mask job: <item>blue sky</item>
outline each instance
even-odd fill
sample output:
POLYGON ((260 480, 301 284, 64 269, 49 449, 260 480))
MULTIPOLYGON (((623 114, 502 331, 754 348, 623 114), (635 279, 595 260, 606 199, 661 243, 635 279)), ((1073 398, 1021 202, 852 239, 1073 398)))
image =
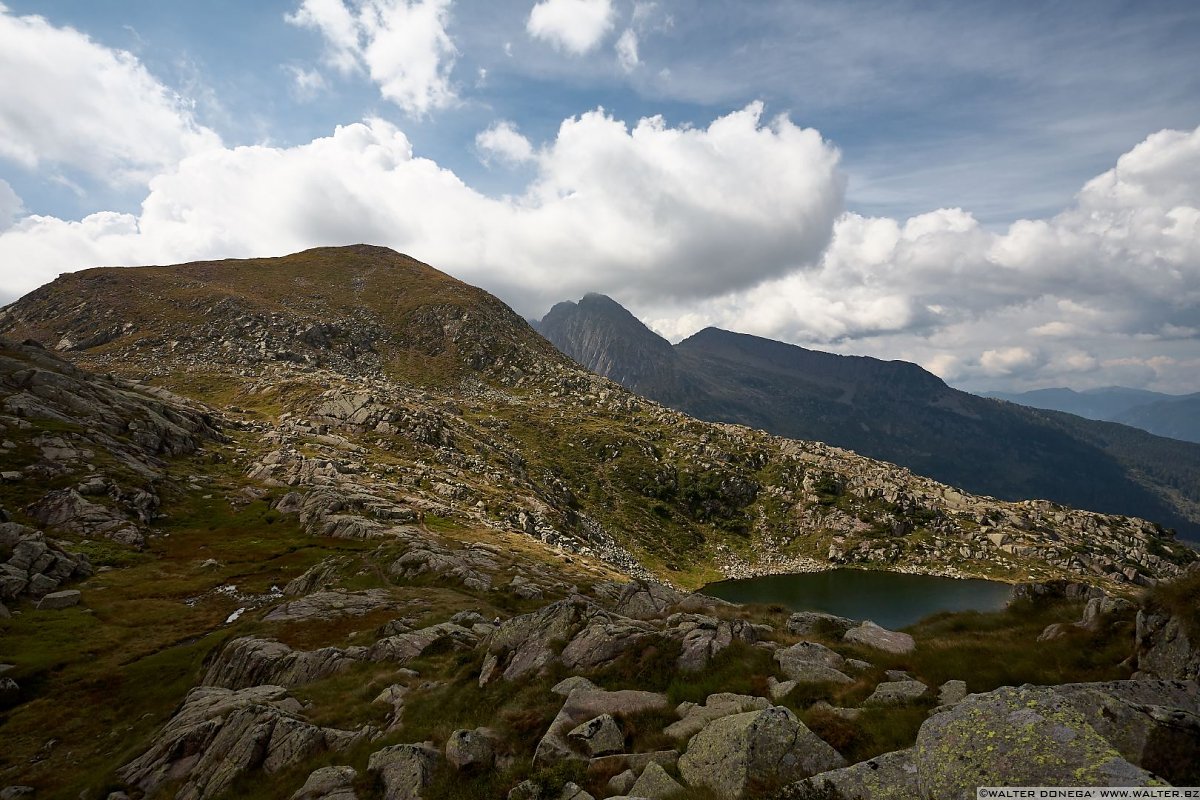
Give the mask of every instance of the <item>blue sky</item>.
POLYGON ((673 339, 711 323, 832 350, 913 359, 967 389, 1123 383, 1173 391, 1200 391, 1197 240, 1196 129, 1200 119, 1200 6, 1193 2, 633 2, 629 0, 304 0, 206 3, 0 0, 0 138, 0 271, 0 299, 10 299, 64 270, 102 264, 270 254, 301 246, 372 238, 492 290, 527 316, 593 288, 611 294, 673 339))

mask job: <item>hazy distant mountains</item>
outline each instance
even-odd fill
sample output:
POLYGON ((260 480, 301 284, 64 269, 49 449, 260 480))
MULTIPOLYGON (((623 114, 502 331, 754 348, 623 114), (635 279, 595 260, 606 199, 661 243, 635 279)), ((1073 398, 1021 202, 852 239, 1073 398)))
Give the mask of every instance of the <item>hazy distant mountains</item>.
POLYGON ((1163 438, 1122 425, 980 397, 954 389, 915 364, 825 353, 710 327, 673 346, 608 297, 591 294, 577 303, 558 303, 538 324, 539 330, 562 351, 585 366, 659 402, 704 419, 740 423, 789 437, 820 440, 909 467, 915 472, 980 493, 1006 499, 1043 498, 1098 511, 1142 516, 1175 527, 1195 540, 1200 534, 1200 445, 1163 438))
POLYGON ((1140 428, 1157 435, 1200 443, 1200 393, 1180 396, 1123 387, 1106 387, 1079 392, 1066 388, 1050 388, 1021 393, 988 392, 984 395, 1035 408, 1062 411, 1095 420, 1113 421, 1140 428))

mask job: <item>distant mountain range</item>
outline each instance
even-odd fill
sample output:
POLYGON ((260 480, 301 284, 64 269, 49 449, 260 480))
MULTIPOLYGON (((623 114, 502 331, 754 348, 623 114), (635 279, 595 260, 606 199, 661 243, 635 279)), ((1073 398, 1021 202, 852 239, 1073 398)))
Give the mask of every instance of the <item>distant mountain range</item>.
POLYGON ((1049 388, 1020 393, 988 392, 984 395, 1035 408, 1061 411, 1096 420, 1117 422, 1139 428, 1160 436, 1200 443, 1200 393, 1185 395, 1173 395, 1124 387, 1106 387, 1079 392, 1068 388, 1049 388))
POLYGON ((591 293, 578 302, 559 303, 536 325, 541 333, 575 361, 647 397, 706 420, 740 423, 792 438, 818 440, 892 462, 968 490, 1005 499, 1043 498, 1104 512, 1141 516, 1178 529, 1187 538, 1200 540, 1200 445, 1159 437, 1127 426, 986 398, 956 390, 915 364, 825 353, 710 327, 673 346, 610 298, 591 293))

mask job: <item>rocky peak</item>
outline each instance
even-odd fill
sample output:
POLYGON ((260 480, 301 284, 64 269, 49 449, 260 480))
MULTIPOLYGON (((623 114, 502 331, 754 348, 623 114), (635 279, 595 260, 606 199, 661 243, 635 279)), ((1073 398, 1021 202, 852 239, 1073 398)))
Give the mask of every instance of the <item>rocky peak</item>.
POLYGON ((565 302, 555 305, 539 323, 538 330, 557 347, 580 364, 597 373, 633 389, 674 372, 676 359, 670 343, 652 331, 617 302, 604 295, 589 292, 578 303, 565 302))

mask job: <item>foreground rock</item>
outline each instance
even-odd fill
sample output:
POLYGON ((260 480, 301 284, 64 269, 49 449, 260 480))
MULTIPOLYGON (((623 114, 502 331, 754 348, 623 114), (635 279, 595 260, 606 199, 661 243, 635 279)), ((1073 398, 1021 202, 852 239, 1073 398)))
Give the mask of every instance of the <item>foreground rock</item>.
POLYGON ((679 762, 679 773, 690 786, 707 787, 723 797, 744 798, 751 793, 773 788, 816 774, 845 766, 845 759, 799 721, 789 709, 778 706, 763 710, 724 717, 713 722, 692 738, 679 762))
POLYGON ((324 753, 346 749, 368 737, 373 730, 345 731, 315 726, 300 718, 301 705, 280 686, 259 686, 238 691, 204 686, 191 690, 179 711, 171 718, 146 752, 119 770, 119 778, 152 796, 165 782, 182 777, 183 783, 175 796, 178 800, 200 800, 225 792, 237 778, 253 770, 276 773, 324 753))
POLYGON ((924 798, 974 798, 977 786, 1148 786, 1162 784, 1154 775, 1127 760, 1070 701, 1048 690, 1006 687, 984 694, 970 695, 960 703, 931 717, 921 727, 916 744, 918 781, 924 798))

